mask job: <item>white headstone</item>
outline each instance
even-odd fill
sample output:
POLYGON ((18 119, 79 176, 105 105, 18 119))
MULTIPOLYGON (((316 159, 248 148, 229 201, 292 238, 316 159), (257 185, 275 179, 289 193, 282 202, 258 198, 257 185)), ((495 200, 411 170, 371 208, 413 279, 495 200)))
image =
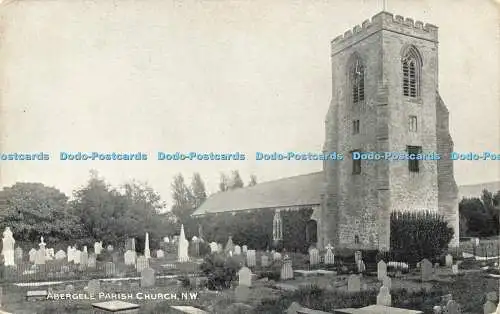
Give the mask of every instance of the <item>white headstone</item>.
POLYGON ((325 254, 324 261, 325 261, 325 265, 333 265, 334 263, 335 257, 333 252, 333 248, 329 243, 326 247, 327 250, 325 254))
POLYGON ((241 247, 239 245, 235 245, 234 248, 234 255, 241 255, 241 247))
POLYGON ((250 267, 255 267, 256 265, 256 251, 254 250, 247 250, 246 254, 247 260, 247 266, 250 267))
POLYGON ((184 262, 189 261, 188 251, 189 243, 186 238, 185 235, 184 231, 184 227, 185 226, 181 225, 181 230, 178 243, 178 261, 180 262, 184 262))
POLYGON ((149 267, 149 262, 148 258, 144 257, 145 256, 141 256, 137 258, 136 264, 136 268, 137 272, 141 273, 143 270, 149 267))
POLYGON ((280 279, 283 280, 293 279, 293 274, 292 263, 291 259, 286 256, 285 255, 282 266, 280 275, 280 279))
MULTIPOLYGON (((141 272, 141 287, 151 287, 155 285, 155 281, 156 277, 155 276, 155 270, 149 267, 145 267, 141 272)), ((145 260, 147 261, 146 257, 145 260)))
POLYGON ((313 249, 309 250, 310 264, 311 266, 316 265, 320 263, 319 250, 316 248, 311 248, 313 249))
POLYGON ((164 258, 164 251, 160 249, 156 251, 156 257, 159 258, 164 258))
POLYGON ((124 254, 124 261, 125 265, 135 265, 136 263, 136 252, 135 252, 131 250, 127 250, 124 254))
POLYGON ((456 275, 459 273, 458 264, 453 264, 452 267, 452 272, 455 276, 456 275))
POLYGON ((14 248, 15 244, 15 239, 13 238, 13 234, 9 227, 7 227, 3 233, 3 243, 2 254, 4 258, 4 265, 7 266, 15 266, 14 248))
POLYGON ((62 250, 60 250, 56 252, 55 257, 58 260, 65 259, 66 257, 66 253, 62 250))
POLYGON ((390 291, 392 287, 392 279, 390 277, 386 276, 387 277, 384 277, 382 281, 383 281, 383 286, 384 286, 390 291))
POLYGON ((355 275, 351 275, 348 279, 348 292, 360 292, 361 290, 361 285, 359 276, 355 275))
POLYGON ((248 246, 247 245, 243 245, 242 248, 242 253, 246 254, 248 250, 248 246))
POLYGON ((75 250, 73 253, 73 260, 74 264, 78 264, 77 265, 81 263, 81 257, 82 251, 78 250, 75 250))
POLYGON ((37 250, 33 248, 28 252, 29 256, 29 260, 32 264, 33 263, 35 262, 35 258, 37 251, 37 250))
POLYGON ((102 241, 100 242, 95 242, 94 245, 94 253, 98 255, 100 254, 103 248, 102 245, 102 241))
POLYGON ((380 260, 377 265, 377 277, 379 281, 382 281, 386 276, 387 278, 387 265, 384 260, 380 260))
POLYGON ((145 258, 151 258, 149 243, 149 235, 146 231, 145 240, 145 245, 144 254, 145 258))
POLYGON ((238 273, 239 281, 239 286, 244 286, 251 287, 252 283, 251 281, 252 273, 250 269, 246 267, 242 267, 238 273))
POLYGON ((391 296, 388 288, 384 286, 382 286, 378 295, 377 296, 377 305, 388 306, 386 307, 391 307, 392 303, 392 298, 391 296))
POLYGON ((218 252, 218 244, 216 242, 212 242, 209 244, 210 246, 211 253, 215 253, 218 252))

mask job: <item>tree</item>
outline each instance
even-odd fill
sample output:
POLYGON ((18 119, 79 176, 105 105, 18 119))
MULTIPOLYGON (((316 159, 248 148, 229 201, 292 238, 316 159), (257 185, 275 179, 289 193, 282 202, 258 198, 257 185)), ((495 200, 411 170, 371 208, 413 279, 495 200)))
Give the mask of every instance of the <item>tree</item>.
POLYGON ((248 185, 249 186, 255 186, 257 183, 257 178, 256 176, 252 174, 250 177, 250 181, 248 185))
POLYGON ((433 212, 392 212, 390 218, 390 229, 391 253, 395 255, 396 260, 405 261, 412 263, 418 262, 425 258, 434 261, 438 260, 441 254, 445 252, 453 236, 454 232, 453 228, 449 227, 448 224, 443 217, 433 212))
POLYGON ((74 199, 71 203, 72 212, 79 217, 80 222, 83 227, 85 232, 88 237, 98 240, 105 238, 111 243, 115 243, 124 236, 127 231, 127 224, 125 224, 127 211, 129 208, 126 198, 122 196, 119 192, 112 188, 102 179, 98 177, 96 172, 91 172, 91 176, 86 186, 74 192, 74 199))
POLYGON ((193 196, 193 202, 194 200, 193 208, 196 209, 206 200, 207 196, 206 192, 205 185, 199 173, 194 173, 191 184, 191 193, 193 196))
MULTIPOLYGON (((498 220, 494 221, 491 213, 486 207, 484 203, 481 199, 476 197, 477 198, 464 198, 459 204, 459 213, 466 219, 468 228, 467 231, 466 236, 482 237, 486 237, 494 235, 495 233, 496 226, 498 226, 498 220)), ((488 203, 488 195, 483 196, 488 203)))
POLYGON ((171 210, 173 214, 177 217, 180 223, 183 223, 187 221, 192 213, 194 212, 193 201, 194 197, 189 189, 186 185, 182 174, 179 174, 174 177, 174 181, 172 184, 172 192, 173 204, 171 210))
POLYGON ((244 186, 243 180, 242 180, 238 170, 234 170, 233 172, 232 170, 231 185, 230 183, 229 189, 232 189, 243 188, 244 186))
POLYGON ((219 190, 220 192, 224 192, 228 190, 229 188, 229 180, 225 174, 221 172, 220 177, 219 190))
POLYGON ((46 186, 40 183, 17 183, 10 187, 4 188, 1 194, 3 201, 3 209, 0 213, 0 228, 10 227, 17 240, 36 241, 41 236, 50 241, 59 239, 64 240, 81 234, 81 229, 77 222, 77 218, 68 212, 68 197, 56 188, 46 186))

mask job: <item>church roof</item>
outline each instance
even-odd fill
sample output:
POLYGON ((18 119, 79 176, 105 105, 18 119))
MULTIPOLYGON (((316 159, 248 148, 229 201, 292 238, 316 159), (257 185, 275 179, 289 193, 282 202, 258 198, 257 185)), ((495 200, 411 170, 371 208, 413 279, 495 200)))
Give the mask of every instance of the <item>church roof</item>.
POLYGON ((257 209, 299 206, 319 205, 322 188, 324 181, 324 175, 322 171, 308 174, 284 178, 272 181, 260 183, 254 186, 232 190, 224 192, 220 192, 210 196, 192 215, 195 216, 217 213, 257 209))

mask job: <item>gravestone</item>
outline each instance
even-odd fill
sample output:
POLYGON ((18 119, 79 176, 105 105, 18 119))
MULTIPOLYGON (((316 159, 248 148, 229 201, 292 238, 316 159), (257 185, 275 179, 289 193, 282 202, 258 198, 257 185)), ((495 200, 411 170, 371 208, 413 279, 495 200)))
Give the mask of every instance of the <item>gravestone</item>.
POLYGON ((159 258, 164 258, 164 251, 160 249, 156 251, 156 257, 159 258))
POLYGON ((319 251, 317 248, 312 248, 309 252, 310 265, 313 266, 319 264, 320 260, 319 251))
POLYGON ((155 281, 156 277, 155 276, 155 272, 152 268, 148 267, 145 267, 141 272, 141 287, 151 287, 155 285, 155 281))
POLYGON ((77 265, 81 263, 81 257, 82 251, 81 251, 77 249, 73 253, 73 260, 74 264, 78 264, 77 265))
POLYGON ((81 251, 80 258, 80 264, 86 267, 88 264, 88 252, 84 251, 82 253, 81 251))
POLYGON ((194 255, 196 256, 200 256, 200 242, 201 242, 199 238, 195 236, 193 236, 191 243, 193 246, 194 255))
POLYGON ((178 262, 185 262, 189 261, 188 249, 189 247, 189 241, 186 239, 183 225, 181 225, 180 235, 178 238, 178 262))
POLYGON ((377 277, 379 281, 382 281, 386 276, 387 278, 387 264, 382 260, 378 262, 377 267, 377 277))
POLYGON ((458 264, 453 264, 452 267, 452 272, 455 276, 456 275, 459 273, 458 267, 458 264))
POLYGON ((264 267, 268 267, 269 265, 269 257, 266 255, 262 255, 261 258, 261 266, 264 267))
POLYGON ((380 305, 390 307, 392 303, 392 299, 388 288, 384 286, 383 285, 380 289, 379 293, 377 296, 377 305, 380 305))
POLYGON ((361 286, 360 277, 356 275, 350 275, 348 279, 348 286, 347 288, 348 292, 360 292, 361 288, 361 286))
POLYGON ((100 291, 100 281, 96 279, 92 279, 94 280, 90 280, 87 287, 89 287, 88 288, 87 292, 91 295, 98 295, 100 291))
POLYGON ((421 280, 424 281, 428 281, 432 279, 433 270, 432 265, 430 261, 426 259, 424 259, 421 263, 421 270, 420 268, 421 276, 421 280))
POLYGON ((248 246, 247 245, 243 245, 242 248, 242 253, 246 254, 248 250, 248 246))
POLYGON ((460 306, 459 305, 456 301, 450 299, 446 305, 446 309, 444 313, 449 314, 461 314, 460 306))
POLYGON ((210 246, 211 253, 215 253, 218 252, 218 244, 216 242, 212 242, 209 244, 210 246))
POLYGON ((37 250, 33 248, 28 252, 29 256, 29 261, 32 263, 36 262, 35 261, 37 250))
POLYGON ((116 267, 114 263, 112 262, 107 262, 105 265, 105 272, 107 276, 114 276, 116 273, 116 267))
POLYGON ((127 250, 124 255, 124 261, 125 265, 135 265, 136 263, 136 252, 131 250, 127 250))
POLYGON ((326 247, 327 250, 325 254, 324 259, 325 265, 334 265, 335 256, 332 250, 333 248, 329 243, 326 247))
POLYGON ((67 252, 66 254, 68 263, 72 262, 73 260, 73 250, 72 246, 68 246, 67 248, 67 252))
POLYGON ((390 277, 386 276, 385 278, 384 276, 383 282, 383 286, 384 286, 390 291, 392 288, 392 279, 390 277))
POLYGON ((241 255, 241 247, 239 245, 235 245, 234 248, 234 255, 241 255))
POLYGON ((280 279, 283 280, 293 279, 293 273, 292 264, 292 260, 287 256, 284 257, 283 263, 281 268, 280 279))
POLYGON ((486 302, 483 307, 483 313, 486 314, 494 314, 496 311, 497 306, 496 305, 498 299, 497 296, 496 292, 491 292, 486 294, 486 302))
POLYGON ((109 252, 113 252, 114 248, 112 245, 108 245, 107 247, 107 251, 109 252))
POLYGON ((94 245, 94 253, 97 255, 101 254, 102 249, 103 249, 102 245, 102 241, 100 242, 95 242, 94 245))
POLYGON ((362 260, 360 260, 358 264, 358 272, 360 273, 364 273, 366 271, 366 267, 364 261, 362 260))
POLYGON ((274 252, 273 255, 273 259, 274 261, 278 261, 282 259, 282 255, 278 252, 274 252))
POLYGON ((14 258, 15 264, 18 264, 22 263, 23 259, 23 252, 22 248, 18 247, 17 247, 14 252, 14 258))
POLYGON ((445 265, 448 267, 452 267, 453 263, 453 257, 449 254, 448 253, 445 257, 445 265))
POLYGON ((90 256, 88 258, 87 266, 90 268, 96 268, 97 261, 96 260, 97 255, 94 253, 92 254, 90 254, 90 256))
POLYGON ((150 233, 146 232, 145 237, 144 253, 144 257, 148 259, 152 257, 151 256, 149 244, 149 234, 150 233))
POLYGON ((134 251, 134 252, 136 251, 135 242, 135 238, 129 238, 128 240, 127 238, 125 249, 126 251, 131 250, 129 251, 134 251))
POLYGON ((137 272, 141 273, 143 270, 149 267, 149 261, 146 257, 142 256, 141 255, 138 259, 137 257, 136 268, 137 272))
POLYGON ((66 258, 66 253, 62 250, 60 250, 56 252, 55 256, 56 260, 61 260, 66 258))
POLYGON ((355 258, 355 264, 358 265, 358 264, 362 259, 362 252, 360 251, 356 251, 354 256, 355 258))
POLYGON ((7 266, 15 266, 14 248, 15 244, 15 239, 13 238, 13 234, 9 227, 6 227, 5 231, 3 233, 3 242, 2 253, 4 261, 4 265, 7 266))
POLYGON ((239 282, 239 286, 244 286, 251 287, 252 283, 251 282, 252 277, 252 273, 250 269, 246 267, 242 267, 238 273, 239 282))
POLYGON ((225 254, 229 254, 229 253, 234 251, 234 245, 232 240, 232 236, 229 236, 229 237, 224 250, 225 254))
POLYGON ((256 265, 256 251, 254 250, 247 250, 246 254, 247 262, 247 266, 250 267, 255 267, 256 265))
POLYGON ((34 263, 37 265, 44 265, 46 261, 46 258, 45 249, 40 248, 36 253, 35 255, 35 259, 34 263))

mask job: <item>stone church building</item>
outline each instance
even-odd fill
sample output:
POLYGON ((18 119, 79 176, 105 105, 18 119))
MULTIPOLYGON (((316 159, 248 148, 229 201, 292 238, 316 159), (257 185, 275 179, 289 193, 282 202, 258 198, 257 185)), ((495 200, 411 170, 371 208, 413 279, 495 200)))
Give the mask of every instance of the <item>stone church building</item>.
POLYGON ((390 242, 390 214, 394 211, 412 211, 431 210, 442 214, 456 232, 451 244, 457 247, 459 236, 458 192, 453 173, 453 163, 447 156, 453 151, 453 142, 449 132, 448 111, 439 94, 438 77, 438 27, 385 12, 381 12, 331 41, 332 77, 332 99, 326 116, 324 152, 341 152, 347 158, 343 161, 324 161, 323 171, 263 183, 250 187, 218 193, 208 198, 193 215, 197 216, 264 209, 274 210, 273 239, 279 240, 285 227, 281 221, 280 212, 312 207, 313 211, 306 229, 308 240, 321 248, 329 244, 338 247, 388 250, 390 242), (386 161, 352 160, 351 153, 356 151, 365 152, 381 152, 436 153, 441 156, 441 160, 420 160, 386 161))

